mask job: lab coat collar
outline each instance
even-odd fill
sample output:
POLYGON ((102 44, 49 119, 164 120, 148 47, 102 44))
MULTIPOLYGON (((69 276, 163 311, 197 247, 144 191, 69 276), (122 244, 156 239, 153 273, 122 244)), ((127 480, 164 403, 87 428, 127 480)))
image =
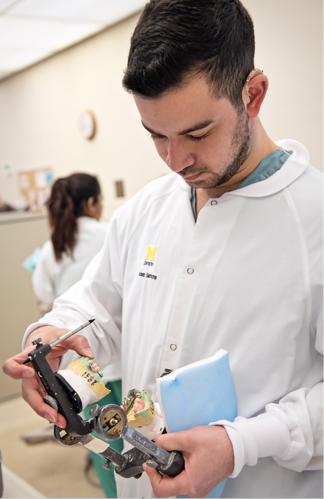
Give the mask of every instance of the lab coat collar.
POLYGON ((77 218, 78 224, 82 225, 83 226, 93 224, 91 225, 99 223, 96 219, 91 217, 85 216, 81 216, 77 218))
MULTIPOLYGON (((308 151, 301 143, 291 139, 287 139, 277 141, 276 144, 280 147, 292 153, 280 170, 265 180, 224 194, 218 199, 221 200, 228 198, 230 196, 255 197, 265 197, 276 193, 285 188, 297 179, 305 170, 309 164, 310 158, 308 151)), ((184 181, 182 177, 178 176, 179 185, 183 189, 187 190, 189 196, 191 196, 191 187, 184 181)))

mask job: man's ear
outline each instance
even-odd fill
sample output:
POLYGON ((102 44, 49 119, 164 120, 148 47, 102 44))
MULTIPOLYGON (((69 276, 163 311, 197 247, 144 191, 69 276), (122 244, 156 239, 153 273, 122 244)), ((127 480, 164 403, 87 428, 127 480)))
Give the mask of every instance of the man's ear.
POLYGON ((260 111, 262 104, 267 92, 269 84, 267 76, 263 74, 256 76, 246 83, 243 88, 242 95, 243 101, 246 105, 247 113, 248 117, 252 119, 257 117, 260 111))

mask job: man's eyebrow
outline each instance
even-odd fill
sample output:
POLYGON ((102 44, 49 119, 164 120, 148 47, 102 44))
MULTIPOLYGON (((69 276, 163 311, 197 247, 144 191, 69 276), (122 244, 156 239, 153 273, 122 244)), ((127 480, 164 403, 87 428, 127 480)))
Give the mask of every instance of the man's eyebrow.
POLYGON ((143 121, 141 122, 144 128, 153 135, 155 135, 162 136, 162 135, 156 132, 155 132, 148 127, 143 123, 143 121))
POLYGON ((178 135, 183 135, 191 133, 205 128, 211 124, 212 122, 213 124, 213 120, 206 120, 208 121, 201 122, 191 127, 180 132, 179 133, 178 135))
MULTIPOLYGON (((178 135, 183 135, 197 131, 205 128, 211 124, 212 122, 213 124, 213 120, 206 120, 208 121, 200 122, 193 126, 178 133, 178 135)), ((160 136, 162 137, 163 135, 159 133, 152 130, 142 122, 142 124, 145 129, 149 132, 154 135, 160 136)))

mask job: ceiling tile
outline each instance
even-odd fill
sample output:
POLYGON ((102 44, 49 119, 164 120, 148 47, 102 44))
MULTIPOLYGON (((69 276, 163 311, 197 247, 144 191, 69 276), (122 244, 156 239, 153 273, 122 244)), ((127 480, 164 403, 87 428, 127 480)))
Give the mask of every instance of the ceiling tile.
POLYGON ((108 26, 140 10, 145 4, 147 0, 0 0, 0 79, 9 74, 41 60, 46 57, 93 35, 108 26))
POLYGON ((16 18, 5 16, 0 16, 0 48, 53 50, 59 50, 95 33, 100 28, 99 24, 94 23, 59 21, 50 21, 38 19, 16 18))
POLYGON ((17 0, 0 0, 0 14, 11 5, 17 3, 17 0))
POLYGON ((40 58, 44 58, 48 54, 44 51, 13 51, 0 49, 0 72, 9 72, 18 70, 37 62, 40 58))

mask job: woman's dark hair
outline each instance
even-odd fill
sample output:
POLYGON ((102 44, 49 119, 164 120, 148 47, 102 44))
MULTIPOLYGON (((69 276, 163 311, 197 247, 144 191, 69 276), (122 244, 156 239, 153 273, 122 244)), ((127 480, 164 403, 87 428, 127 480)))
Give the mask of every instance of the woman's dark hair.
POLYGON ((98 197, 101 191, 99 183, 96 177, 83 173, 76 173, 67 177, 57 179, 53 185, 51 195, 47 203, 50 226, 52 229, 51 239, 53 244, 55 257, 58 262, 62 259, 62 253, 66 253, 73 257, 73 252, 77 239, 77 218, 83 215, 85 210, 87 201, 90 197, 94 197, 94 203, 98 203, 98 197))
POLYGON ((236 108, 242 108, 242 88, 247 77, 254 67, 255 40, 253 22, 248 12, 239 0, 152 0, 146 5, 132 36, 127 68, 123 80, 123 86, 129 92, 151 98, 158 97, 168 90, 179 87, 194 75, 202 75, 206 77, 216 98, 227 97, 236 108))

